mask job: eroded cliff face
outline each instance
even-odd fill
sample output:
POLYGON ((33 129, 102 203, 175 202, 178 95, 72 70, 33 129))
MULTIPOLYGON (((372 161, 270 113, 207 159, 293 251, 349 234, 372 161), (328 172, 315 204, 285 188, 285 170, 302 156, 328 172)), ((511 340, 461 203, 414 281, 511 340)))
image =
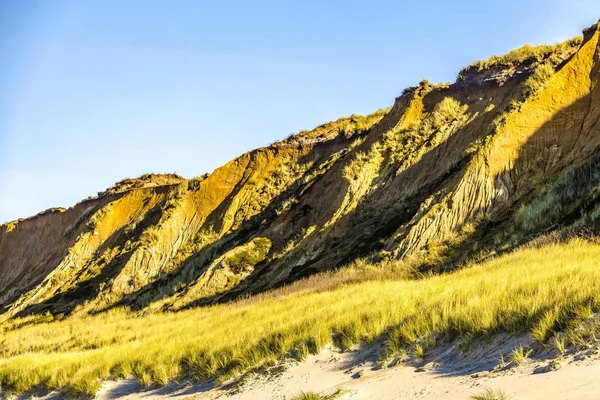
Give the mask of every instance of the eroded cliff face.
POLYGON ((336 268, 359 257, 408 259, 429 258, 421 267, 445 270, 487 248, 488 253, 517 245, 549 230, 594 228, 598 208, 595 178, 584 178, 593 173, 599 142, 600 94, 597 87, 600 51, 598 27, 585 30, 583 39, 555 47, 529 51, 522 60, 513 55, 466 68, 453 85, 436 85, 424 82, 399 96, 392 107, 369 116, 344 118, 300 133, 278 143, 242 155, 208 175, 188 180, 172 175, 148 175, 135 180, 125 180, 110 189, 67 210, 51 210, 28 219, 0 226, 0 300, 4 317, 34 313, 86 313, 122 306, 148 310, 187 307, 259 292, 322 270, 336 268), (539 223, 525 223, 558 180, 579 173, 579 185, 586 188, 585 199, 558 216, 550 226, 539 223))

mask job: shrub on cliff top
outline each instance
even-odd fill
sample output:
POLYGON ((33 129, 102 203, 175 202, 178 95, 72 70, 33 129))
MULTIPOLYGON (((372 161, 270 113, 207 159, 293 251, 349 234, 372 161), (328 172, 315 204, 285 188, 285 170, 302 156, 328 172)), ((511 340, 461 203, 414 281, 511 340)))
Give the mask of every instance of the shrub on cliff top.
POLYGON ((459 77, 464 75, 467 72, 473 71, 478 72, 490 69, 495 67, 510 68, 525 63, 541 62, 542 60, 549 59, 555 66, 568 57, 581 45, 583 37, 576 37, 564 42, 552 45, 543 45, 535 46, 528 44, 513 50, 504 55, 500 56, 495 55, 486 60, 480 60, 471 64, 460 71, 459 77))

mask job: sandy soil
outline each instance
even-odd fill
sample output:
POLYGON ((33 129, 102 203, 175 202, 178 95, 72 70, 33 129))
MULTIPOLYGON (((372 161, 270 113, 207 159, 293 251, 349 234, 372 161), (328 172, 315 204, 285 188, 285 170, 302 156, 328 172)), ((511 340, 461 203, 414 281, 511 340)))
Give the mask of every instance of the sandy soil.
POLYGON ((500 364, 500 354, 508 354, 521 344, 527 345, 526 340, 503 338, 492 345, 483 345, 470 349, 466 355, 455 346, 439 346, 433 354, 427 354, 424 361, 412 360, 411 365, 402 364, 394 367, 381 368, 376 361, 377 346, 342 353, 330 347, 301 362, 290 362, 274 367, 267 373, 250 374, 239 380, 217 388, 209 384, 188 385, 180 383, 153 390, 144 390, 134 379, 107 383, 97 397, 98 400, 121 399, 218 399, 245 400, 266 399, 289 400, 303 391, 312 391, 327 395, 341 389, 345 392, 338 398, 361 399, 445 399, 450 400, 469 399, 471 395, 479 394, 490 388, 504 392, 511 399, 528 400, 545 399, 600 399, 600 355, 595 347, 567 355, 558 363, 558 369, 549 371, 548 366, 552 353, 548 351, 518 366, 500 364))

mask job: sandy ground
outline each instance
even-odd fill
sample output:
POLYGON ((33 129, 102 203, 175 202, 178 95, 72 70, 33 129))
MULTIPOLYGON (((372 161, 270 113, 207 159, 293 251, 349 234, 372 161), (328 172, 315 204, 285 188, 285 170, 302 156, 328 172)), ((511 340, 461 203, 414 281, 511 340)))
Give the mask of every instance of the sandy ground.
POLYGON ((376 359, 377 348, 373 347, 344 352, 329 348, 301 362, 289 362, 271 369, 269 373, 251 374, 234 383, 217 388, 209 384, 186 385, 181 383, 154 390, 144 390, 134 379, 117 382, 108 382, 97 396, 97 400, 122 399, 193 399, 197 400, 220 399, 243 400, 268 399, 289 400, 303 391, 312 391, 327 395, 341 388, 345 393, 338 398, 361 399, 445 399, 450 400, 469 399, 471 395, 479 394, 490 388, 504 392, 511 399, 528 400, 545 399, 600 399, 600 355, 596 347, 565 356, 558 364, 558 369, 548 371, 550 351, 539 355, 539 359, 531 359, 519 366, 510 365, 506 366, 499 365, 500 354, 507 354, 522 343, 528 344, 522 340, 505 338, 492 345, 477 346, 465 355, 455 346, 439 346, 433 354, 428 354, 423 361, 413 360, 410 365, 403 364, 393 367, 379 368, 376 359))

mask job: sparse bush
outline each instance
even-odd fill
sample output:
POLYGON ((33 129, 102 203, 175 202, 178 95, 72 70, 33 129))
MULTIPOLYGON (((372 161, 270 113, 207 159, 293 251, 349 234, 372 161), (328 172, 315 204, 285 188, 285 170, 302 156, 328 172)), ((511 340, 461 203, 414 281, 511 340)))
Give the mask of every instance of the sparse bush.
POLYGON ((451 97, 445 97, 442 101, 437 104, 431 113, 422 120, 421 119, 416 127, 420 132, 420 136, 428 137, 440 129, 446 124, 456 119, 467 110, 468 106, 462 104, 453 98, 451 97))
POLYGON ((376 143, 369 153, 357 152, 353 160, 344 166, 342 176, 351 183, 366 175, 372 176, 376 174, 379 167, 383 159, 381 155, 381 144, 376 143))
POLYGON ((260 237, 252 240, 246 248, 242 249, 226 259, 226 261, 233 271, 240 272, 254 266, 265 259, 271 247, 271 239, 260 237))
POLYGON ((348 138, 361 135, 373 127, 378 122, 379 122, 390 109, 381 109, 371 114, 363 116, 354 114, 348 117, 342 118, 319 126, 312 130, 302 130, 296 133, 292 133, 282 142, 274 143, 275 147, 281 143, 287 143, 294 142, 299 143, 315 141, 322 141, 331 139, 342 136, 348 138))
POLYGON ((556 46, 550 45, 543 45, 535 46, 530 44, 526 44, 518 48, 512 50, 501 56, 493 56, 489 59, 484 61, 478 61, 473 64, 479 71, 496 66, 504 66, 509 67, 517 65, 529 60, 539 61, 546 57, 556 49, 556 46))
POLYGON ((535 69, 533 73, 527 78, 523 84, 522 95, 525 98, 533 96, 540 92, 544 88, 555 73, 554 67, 548 62, 541 65, 535 69))
POLYGON ((433 126, 437 128, 441 127, 442 125, 454 120, 459 116, 465 112, 468 106, 460 103, 460 102, 453 98, 448 96, 444 98, 441 102, 436 105, 432 114, 431 118, 433 126))
POLYGON ((464 76, 467 72, 472 71, 478 72, 494 68, 507 68, 514 67, 521 64, 539 62, 548 59, 554 66, 566 59, 575 52, 582 42, 583 37, 577 37, 564 42, 552 45, 543 45, 535 46, 528 44, 513 50, 501 56, 493 56, 487 60, 480 60, 468 66, 459 72, 459 77, 464 76))

